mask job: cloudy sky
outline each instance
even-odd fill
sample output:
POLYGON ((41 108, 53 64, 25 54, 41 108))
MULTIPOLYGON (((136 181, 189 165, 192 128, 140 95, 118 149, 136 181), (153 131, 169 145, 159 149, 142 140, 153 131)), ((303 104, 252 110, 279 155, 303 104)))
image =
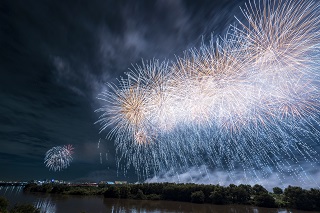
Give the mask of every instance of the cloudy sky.
POLYGON ((234 16, 239 10, 239 0, 202 1, 176 0, 139 1, 97 0, 84 2, 78 1, 52 1, 48 0, 34 1, 5 0, 0 3, 0 100, 0 180, 21 180, 52 178, 70 180, 87 178, 122 179, 135 180, 136 176, 129 173, 125 178, 121 174, 117 177, 113 141, 102 140, 105 135, 99 133, 99 126, 94 124, 99 116, 93 111, 101 106, 96 97, 105 87, 105 83, 114 82, 135 63, 140 63, 142 59, 149 60, 154 58, 171 60, 177 55, 182 55, 183 51, 200 44, 203 37, 207 41, 213 31, 215 35, 223 33, 230 24, 234 22, 234 16), (46 151, 54 146, 64 145, 72 143, 75 148, 74 160, 69 168, 61 172, 48 171, 43 162, 46 151), (101 141, 98 149, 98 142, 101 137, 101 141))
MULTIPOLYGON (((199 46, 202 40, 207 42, 211 35, 223 35, 229 26, 235 22, 234 15, 241 18, 239 6, 243 5, 244 1, 234 0, 165 0, 143 1, 121 0, 63 1, 41 0, 30 1, 18 0, 5 0, 0 3, 0 156, 0 180, 62 179, 67 180, 123 180, 136 181, 137 177, 132 170, 125 176, 117 171, 113 141, 104 140, 106 133, 99 134, 99 125, 95 123, 99 115, 94 111, 102 105, 96 97, 106 88, 105 83, 114 82, 134 64, 141 63, 141 59, 150 60, 154 58, 162 60, 174 60, 176 56, 181 56, 186 49, 199 46), (75 148, 74 159, 69 168, 60 172, 49 171, 45 166, 43 161, 46 151, 52 147, 71 143, 75 148)), ((196 173, 192 167, 191 173, 196 173)))

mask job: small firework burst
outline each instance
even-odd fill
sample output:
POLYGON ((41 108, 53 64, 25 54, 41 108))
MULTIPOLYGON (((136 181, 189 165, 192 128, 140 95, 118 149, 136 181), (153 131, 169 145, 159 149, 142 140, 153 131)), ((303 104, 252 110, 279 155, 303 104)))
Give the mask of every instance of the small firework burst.
POLYGON ((69 144, 69 145, 62 146, 58 146, 54 147, 47 151, 45 157, 44 162, 47 168, 48 167, 50 171, 51 170, 56 171, 60 171, 68 167, 73 159, 72 157, 73 151, 73 146, 69 144))

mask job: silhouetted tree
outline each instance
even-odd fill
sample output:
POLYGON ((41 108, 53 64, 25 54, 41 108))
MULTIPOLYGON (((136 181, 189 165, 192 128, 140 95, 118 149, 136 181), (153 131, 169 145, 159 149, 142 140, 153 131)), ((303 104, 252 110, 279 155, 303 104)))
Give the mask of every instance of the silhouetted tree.
POLYGON ((215 204, 226 204, 227 202, 226 189, 224 187, 217 185, 214 190, 209 197, 210 197, 212 203, 215 204))
POLYGON ((58 193, 63 193, 67 191, 70 191, 71 187, 66 185, 59 184, 55 184, 57 185, 54 185, 51 191, 51 193, 56 193, 60 194, 58 193))
POLYGON ((174 187, 172 185, 168 185, 164 187, 163 190, 163 195, 164 199, 169 200, 175 200, 175 195, 176 197, 175 192, 176 194, 174 187))
POLYGON ((309 191, 305 190, 300 187, 296 187, 288 186, 289 187, 284 190, 284 200, 288 202, 290 207, 303 210, 311 210, 315 209, 319 200, 314 203, 314 201, 313 197, 309 191))
POLYGON ((111 186, 105 191, 104 196, 104 197, 111 198, 120 198, 120 189, 116 186, 111 186))
POLYGON ((267 193, 261 193, 259 194, 254 197, 254 201, 255 205, 259 206, 260 207, 270 207, 268 208, 276 207, 275 199, 269 194, 267 193))
POLYGON ((100 182, 98 185, 99 188, 104 188, 108 185, 106 183, 100 182))
POLYGON ((278 187, 274 187, 273 189, 273 193, 276 194, 283 194, 283 190, 282 189, 278 187))
POLYGON ((320 210, 320 189, 315 189, 311 188, 309 192, 310 194, 309 193, 309 197, 312 201, 313 205, 313 210, 320 210))
POLYGON ((6 212, 7 208, 9 205, 9 203, 7 199, 3 197, 0 197, 0 212, 6 212))
POLYGON ((29 192, 38 186, 37 185, 36 183, 30 183, 26 185, 25 185, 23 189, 24 192, 29 192))
POLYGON ((136 199, 145 200, 146 198, 146 197, 143 192, 142 190, 138 189, 137 196, 136 194, 136 199))
POLYGON ((129 198, 131 194, 130 191, 131 189, 129 185, 123 185, 122 187, 121 185, 120 192, 120 197, 123 198, 129 198))
POLYGON ((248 203, 250 199, 250 195, 246 190, 245 188, 238 186, 235 192, 236 203, 241 204, 246 204, 248 203))
POLYGON ((205 197, 204 193, 202 192, 204 191, 199 190, 201 191, 196 191, 191 194, 191 202, 196 203, 204 203, 205 197))
POLYGON ((30 204, 22 204, 18 205, 15 205, 10 211, 10 213, 40 213, 40 210, 32 205, 30 204))
POLYGON ((253 193, 254 195, 258 195, 264 193, 268 193, 268 191, 262 186, 258 184, 256 184, 252 187, 253 193))

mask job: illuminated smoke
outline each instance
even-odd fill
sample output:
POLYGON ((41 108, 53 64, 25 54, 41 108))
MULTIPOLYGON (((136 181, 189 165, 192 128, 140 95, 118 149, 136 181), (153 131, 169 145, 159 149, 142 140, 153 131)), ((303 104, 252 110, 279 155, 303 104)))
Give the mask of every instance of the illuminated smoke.
POLYGON ((109 90, 103 92, 99 95, 99 99, 106 101, 106 105, 97 110, 101 115, 97 123, 101 123, 101 131, 111 127, 108 137, 114 137, 118 156, 118 161, 124 171, 133 165, 138 173, 145 177, 175 168, 182 169, 205 164, 228 171, 231 176, 234 170, 241 168, 248 177, 258 177, 266 178, 275 171, 281 180, 283 175, 289 173, 302 183, 304 179, 292 168, 297 166, 301 169, 300 161, 308 162, 312 166, 317 165, 319 156, 312 146, 318 143, 319 131, 319 39, 319 5, 312 1, 264 1, 251 1, 241 9, 247 22, 240 22, 238 27, 232 26, 224 37, 190 50, 181 58, 172 63, 154 60, 135 66, 126 78, 121 78, 118 85, 109 84, 109 90))

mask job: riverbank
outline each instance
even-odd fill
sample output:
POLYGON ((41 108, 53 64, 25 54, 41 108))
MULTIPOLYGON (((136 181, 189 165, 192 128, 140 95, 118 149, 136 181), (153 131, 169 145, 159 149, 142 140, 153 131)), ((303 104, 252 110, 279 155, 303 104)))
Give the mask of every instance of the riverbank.
POLYGON ((268 191, 260 185, 257 184, 253 186, 241 184, 237 186, 233 184, 225 187, 217 185, 182 184, 170 183, 145 183, 143 184, 134 184, 114 185, 100 184, 97 186, 72 186, 64 184, 45 184, 40 186, 35 184, 29 184, 24 187, 24 192, 38 192, 54 194, 71 195, 102 195, 106 198, 117 198, 143 200, 164 200, 214 204, 223 205, 237 204, 242 205, 248 205, 271 208, 289 208, 312 211, 320 210, 320 189, 312 189, 308 190, 297 187, 288 186, 284 191, 278 187, 274 188, 272 193, 268 191))
MULTIPOLYGON (((103 212, 130 212, 153 213, 195 213, 193 212, 202 213, 208 213, 206 212, 215 213, 227 212, 248 213, 308 213, 308 211, 297 210, 281 208, 266 208, 247 205, 229 205, 199 204, 183 202, 159 200, 155 201, 149 200, 141 200, 123 199, 105 198, 101 195, 97 196, 62 195, 45 193, 23 193, 22 191, 19 193, 13 192, 11 195, 7 194, 11 204, 20 203, 27 203, 32 204, 39 209, 41 213, 59 213, 72 212, 76 213, 103 212)), ((0 189, 0 196, 3 196, 0 189)), ((311 212, 314 213, 320 213, 320 212, 311 212)))

